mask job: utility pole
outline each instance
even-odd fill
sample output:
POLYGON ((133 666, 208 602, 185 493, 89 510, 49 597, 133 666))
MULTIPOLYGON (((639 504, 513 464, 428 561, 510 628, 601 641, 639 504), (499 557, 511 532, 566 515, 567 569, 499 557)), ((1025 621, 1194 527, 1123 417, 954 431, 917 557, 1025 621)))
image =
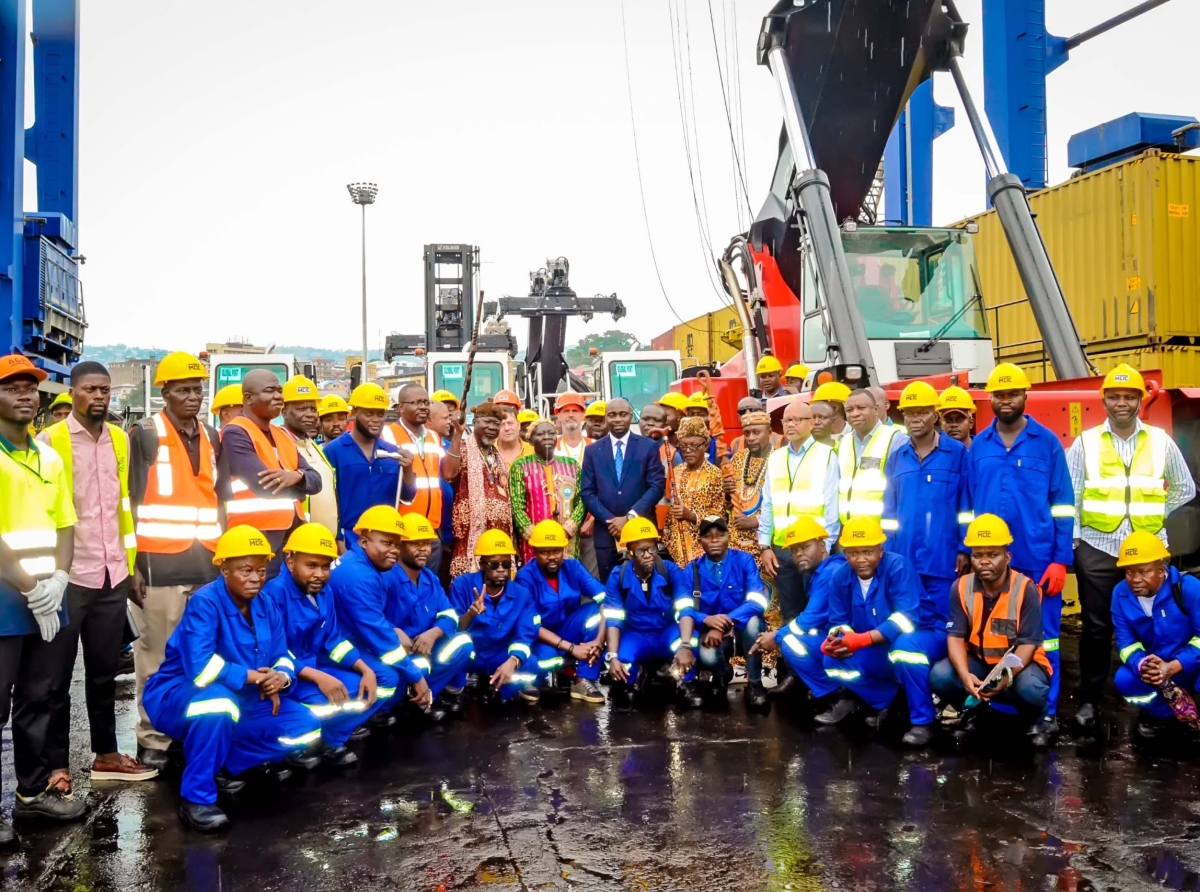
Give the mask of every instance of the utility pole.
POLYGON ((362 238, 362 351, 360 383, 365 383, 368 379, 369 340, 368 335, 367 310, 366 242, 365 237, 366 216, 365 216, 366 206, 374 203, 379 189, 375 183, 360 182, 349 184, 347 187, 353 202, 359 205, 362 211, 362 224, 361 228, 362 238))

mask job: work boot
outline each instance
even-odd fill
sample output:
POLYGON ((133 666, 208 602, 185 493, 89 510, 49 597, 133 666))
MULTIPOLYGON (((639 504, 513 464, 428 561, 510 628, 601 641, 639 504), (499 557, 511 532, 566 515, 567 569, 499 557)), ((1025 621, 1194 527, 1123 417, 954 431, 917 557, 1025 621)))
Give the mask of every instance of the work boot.
POLYGON ((346 746, 332 747, 326 748, 321 755, 321 761, 328 766, 338 768, 346 768, 355 765, 358 760, 357 755, 346 746))
POLYGON ((576 678, 570 688, 570 698, 593 704, 602 704, 606 701, 604 694, 594 682, 588 679, 576 678))
POLYGON ((1044 717, 1040 723, 1039 723, 1043 733, 1052 741, 1056 740, 1060 732, 1060 727, 1056 716, 1052 716, 1044 717))
POLYGON ((618 709, 630 709, 633 705, 633 690, 632 685, 614 680, 609 683, 609 689, 610 693, 609 700, 612 707, 618 709))
POLYGON ((135 665, 132 646, 127 646, 121 653, 119 657, 117 669, 115 673, 118 677, 124 675, 134 674, 135 670, 135 665))
POLYGON ((814 720, 820 724, 830 726, 839 724, 851 715, 858 711, 860 707, 859 703, 855 698, 843 695, 832 702, 826 710, 815 715, 814 720))
POLYGON ((155 769, 161 772, 167 768, 170 760, 169 751, 149 748, 145 747, 139 745, 137 749, 137 761, 143 765, 148 769, 155 769))
MULTIPOLYGON (((393 713, 385 711, 379 711, 369 720, 368 725, 370 729, 377 729, 386 730, 392 728, 396 723, 397 719, 393 713)), ((356 730, 362 730, 366 730, 364 727, 356 730)))
POLYGON ((38 819, 67 822, 81 819, 89 808, 84 800, 75 798, 73 794, 65 792, 55 787, 51 786, 37 796, 27 797, 17 794, 12 813, 14 819, 38 819))
POLYGON ((1139 709, 1135 728, 1137 737, 1143 741, 1151 741, 1157 739, 1160 735, 1163 729, 1163 725, 1153 717, 1144 712, 1139 709))
POLYGON ((1049 749, 1051 744, 1051 738, 1045 728, 1045 722, 1038 722, 1031 726, 1028 732, 1028 738, 1031 745, 1036 749, 1040 751, 1045 751, 1049 749))
POLYGON ((909 730, 902 738, 904 745, 914 748, 923 748, 928 746, 932 741, 934 736, 933 727, 930 723, 923 725, 914 725, 909 730))
POLYGON ((321 762, 321 758, 310 750, 306 750, 293 752, 284 757, 283 764, 288 768, 306 771, 310 771, 316 768, 321 762))
MULTIPOLYGON (((362 725, 355 729, 351 734, 347 742, 359 742, 368 738, 371 733, 371 728, 367 725, 362 725)), ((387 727, 387 724, 382 727, 387 727)))
POLYGON ((1080 706, 1074 718, 1074 723, 1077 729, 1087 731, 1091 731, 1096 726, 1099 716, 1099 711, 1095 704, 1091 702, 1085 701, 1080 706))
POLYGON ((279 764, 265 766, 265 776, 279 785, 287 782, 293 777, 293 769, 281 763, 279 764))
POLYGON ((422 715, 430 724, 437 725, 441 724, 447 720, 447 713, 436 701, 432 706, 421 710, 422 715))
POLYGON ((463 689, 453 690, 446 688, 442 692, 438 699, 440 706, 451 716, 457 716, 461 714, 462 709, 463 689))
POLYGON ((204 805, 182 800, 178 812, 180 820, 185 826, 203 833, 215 833, 227 830, 230 826, 230 821, 224 812, 215 805, 204 805))
POLYGON ((238 794, 245 788, 246 784, 244 780, 234 777, 224 768, 219 771, 215 777, 215 781, 219 792, 230 796, 238 794))
POLYGON ((864 719, 864 724, 869 728, 875 730, 879 729, 885 722, 888 714, 888 708, 885 707, 867 715, 864 719))
POLYGON ((12 850, 18 848, 18 839, 12 824, 0 816, 0 850, 12 850))
POLYGON ((684 682, 679 685, 679 701, 681 706, 687 709, 695 709, 703 707, 704 703, 704 699, 693 682, 684 682))
POLYGON ((754 711, 765 713, 769 711, 770 706, 766 691, 760 680, 759 682, 751 682, 747 684, 745 695, 748 708, 754 711))

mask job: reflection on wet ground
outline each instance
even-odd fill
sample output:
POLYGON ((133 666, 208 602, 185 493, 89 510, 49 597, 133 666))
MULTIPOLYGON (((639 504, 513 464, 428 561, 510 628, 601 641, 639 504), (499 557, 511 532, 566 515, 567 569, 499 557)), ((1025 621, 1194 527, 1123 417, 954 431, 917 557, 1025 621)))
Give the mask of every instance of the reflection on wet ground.
MULTIPOLYGON (((1101 744, 1063 743, 1053 754, 1033 755, 1017 739, 991 739, 987 754, 966 754, 947 748, 912 755, 864 735, 820 730, 791 715, 751 716, 735 696, 727 713, 615 712, 565 703, 485 717, 471 706, 467 719, 448 728, 368 742, 360 767, 343 776, 318 773, 284 789, 249 789, 233 812, 233 832, 211 840, 183 830, 175 817, 177 782, 96 786, 90 820, 71 828, 24 831, 21 853, 0 861, 4 889, 96 890, 471 890, 496 886, 535 890, 1066 890, 1197 889, 1200 864, 1200 765, 1130 746, 1127 715, 1112 704, 1101 744)), ((86 718, 78 707, 72 744, 77 787, 86 789, 86 718)), ((121 744, 132 749, 132 680, 121 680, 121 744)), ((6 810, 11 807, 11 741, 5 733, 6 810)))

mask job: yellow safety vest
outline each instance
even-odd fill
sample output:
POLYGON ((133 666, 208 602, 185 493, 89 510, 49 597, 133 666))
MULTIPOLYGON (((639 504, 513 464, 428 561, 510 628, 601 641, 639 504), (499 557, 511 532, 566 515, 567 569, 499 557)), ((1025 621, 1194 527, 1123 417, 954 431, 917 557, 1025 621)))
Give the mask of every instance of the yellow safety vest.
MULTIPOLYGON (((15 554, 22 569, 30 576, 38 580, 49 578, 56 570, 57 530, 54 519, 44 508, 39 499, 32 498, 15 505, 6 505, 0 515, 0 539, 15 554)), ((37 470, 11 456, 7 459, 23 466, 26 473, 35 474, 44 482, 49 483, 54 479, 55 463, 61 461, 53 447, 34 439, 28 450, 37 450, 39 466, 37 470)))
POLYGON ((772 544, 783 546, 786 530, 802 516, 808 515, 820 522, 824 521, 825 499, 825 482, 829 463, 833 458, 833 448, 814 440, 802 457, 794 474, 790 473, 789 457, 790 447, 785 446, 772 452, 768 458, 766 480, 770 489, 772 504, 772 544))
POLYGON ((852 431, 840 440, 837 447, 840 469, 839 494, 839 513, 843 524, 854 517, 865 516, 882 518, 886 482, 886 462, 893 437, 900 433, 896 426, 880 424, 867 443, 860 458, 855 459, 855 439, 852 431))
MULTIPOLYGON (((135 572, 136 549, 137 542, 128 486, 129 447, 127 434, 116 424, 107 423, 110 435, 117 467, 121 498, 117 509, 119 534, 126 552, 130 575, 135 572)), ((50 444, 63 461, 67 485, 73 497, 73 455, 71 445, 70 433, 65 420, 52 425, 45 430, 50 444)))
POLYGON ((1103 425, 1083 432, 1081 439, 1084 455, 1085 475, 1080 524, 1105 533, 1115 532, 1127 516, 1134 530, 1157 533, 1163 528, 1166 514, 1166 488, 1165 471, 1168 437, 1164 430, 1144 424, 1136 435, 1135 450, 1128 469, 1117 453, 1111 432, 1103 425))

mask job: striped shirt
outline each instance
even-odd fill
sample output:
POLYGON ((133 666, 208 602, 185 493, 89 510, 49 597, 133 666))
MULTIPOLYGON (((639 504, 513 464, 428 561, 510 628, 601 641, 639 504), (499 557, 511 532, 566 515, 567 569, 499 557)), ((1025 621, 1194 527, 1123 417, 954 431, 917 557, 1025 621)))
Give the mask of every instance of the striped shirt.
MULTIPOLYGON (((1113 533, 1106 533, 1080 524, 1085 477, 1083 438, 1078 437, 1067 452, 1066 458, 1075 496, 1076 519, 1074 537, 1114 557, 1119 554, 1121 542, 1133 531, 1128 516, 1113 533)), ((1167 482, 1166 511, 1167 515, 1193 499, 1196 493, 1196 487, 1183 455, 1174 441, 1168 439, 1164 475, 1167 482)), ((1127 467, 1132 463, 1138 433, 1145 428, 1139 419, 1136 423, 1134 434, 1126 440, 1112 432, 1111 422, 1106 420, 1104 428, 1112 434, 1112 443, 1120 459, 1127 467)), ((1165 527, 1157 533, 1160 539, 1167 545, 1167 536, 1165 527)))

